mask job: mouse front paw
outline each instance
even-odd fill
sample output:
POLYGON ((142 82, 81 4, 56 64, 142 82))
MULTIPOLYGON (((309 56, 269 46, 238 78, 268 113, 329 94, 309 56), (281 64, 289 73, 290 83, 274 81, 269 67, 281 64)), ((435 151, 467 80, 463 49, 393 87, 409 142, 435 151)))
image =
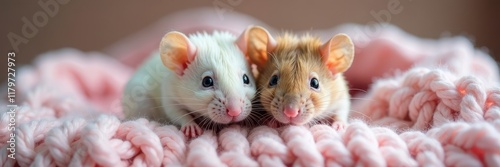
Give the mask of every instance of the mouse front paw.
POLYGON ((195 123, 189 123, 184 125, 181 127, 181 131, 185 134, 184 135, 190 138, 193 138, 198 136, 202 134, 203 130, 195 123))
POLYGON ((332 124, 332 128, 336 130, 337 131, 343 131, 347 128, 348 124, 347 122, 343 121, 336 121, 332 124))

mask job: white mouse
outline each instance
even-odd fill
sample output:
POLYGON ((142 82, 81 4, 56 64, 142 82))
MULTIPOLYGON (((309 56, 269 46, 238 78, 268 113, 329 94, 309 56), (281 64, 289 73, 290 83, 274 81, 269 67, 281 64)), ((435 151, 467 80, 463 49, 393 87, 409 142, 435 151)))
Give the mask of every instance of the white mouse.
POLYGON ((246 45, 246 38, 237 38, 228 32, 198 33, 192 34, 188 37, 179 32, 174 31, 166 34, 160 42, 159 52, 152 55, 137 71, 128 83, 125 89, 123 101, 124 112, 127 119, 144 117, 158 121, 164 121, 178 125, 187 137, 196 137, 202 133, 204 129, 209 129, 216 125, 233 123, 241 121, 248 117, 251 112, 252 106, 251 102, 256 92, 256 84, 246 57, 238 46, 246 45))

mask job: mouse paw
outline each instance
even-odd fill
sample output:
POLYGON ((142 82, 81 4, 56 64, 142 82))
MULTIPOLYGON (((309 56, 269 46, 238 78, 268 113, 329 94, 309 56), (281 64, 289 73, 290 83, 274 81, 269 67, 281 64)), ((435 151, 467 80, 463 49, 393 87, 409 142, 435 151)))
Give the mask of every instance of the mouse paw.
POLYGON ((344 131, 347 127, 348 126, 347 122, 341 121, 336 121, 332 124, 332 128, 333 128, 337 131, 344 131))
POLYGON ((195 123, 188 123, 190 124, 186 124, 181 127, 181 131, 185 134, 184 135, 190 138, 196 137, 202 134, 203 130, 195 123))

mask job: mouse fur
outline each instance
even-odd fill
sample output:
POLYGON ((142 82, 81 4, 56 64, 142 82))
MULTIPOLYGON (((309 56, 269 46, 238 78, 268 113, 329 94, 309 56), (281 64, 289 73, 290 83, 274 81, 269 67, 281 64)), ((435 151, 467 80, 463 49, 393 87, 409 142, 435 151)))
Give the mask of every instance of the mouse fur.
POLYGON ((125 95, 123 100, 125 116, 129 119, 144 117, 166 123, 172 123, 181 127, 182 131, 188 136, 194 137, 200 135, 204 129, 209 129, 215 124, 227 124, 242 121, 251 113, 251 101, 254 97, 256 92, 255 80, 245 56, 238 46, 236 37, 227 32, 214 31, 211 35, 205 32, 192 34, 188 37, 179 32, 170 32, 163 37, 160 46, 159 52, 153 53, 149 59, 141 66, 130 80, 125 89, 125 95), (212 78, 212 86, 207 87, 202 83, 206 81, 206 77, 212 78), (248 83, 245 83, 243 76, 247 77, 248 83))
POLYGON ((354 48, 352 42, 348 36, 344 34, 340 34, 333 37, 327 43, 322 43, 319 38, 308 35, 301 36, 301 37, 288 33, 282 35, 275 40, 263 27, 253 27, 249 32, 250 41, 253 41, 253 47, 249 47, 250 58, 253 63, 257 64, 259 72, 258 81, 259 101, 268 115, 262 118, 275 123, 270 124, 282 124, 301 125, 323 123, 337 123, 341 125, 347 124, 347 119, 349 114, 350 102, 349 87, 342 73, 350 67, 354 54, 354 48), (314 78, 319 84, 318 89, 311 87, 311 83, 314 78), (273 78, 278 81, 271 85, 273 78))

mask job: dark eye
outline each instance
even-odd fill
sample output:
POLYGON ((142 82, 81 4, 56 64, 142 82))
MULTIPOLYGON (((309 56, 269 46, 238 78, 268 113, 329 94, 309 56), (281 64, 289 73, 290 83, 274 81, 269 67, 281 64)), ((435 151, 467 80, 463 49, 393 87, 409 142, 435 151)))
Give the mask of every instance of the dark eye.
POLYGON ((319 87, 319 82, 316 78, 312 78, 310 81, 310 87, 315 88, 313 89, 318 89, 319 87))
POLYGON ((245 73, 243 76, 243 83, 248 85, 250 82, 248 77, 245 73))
POLYGON ((270 80, 269 82, 269 86, 273 86, 277 85, 279 78, 277 75, 273 75, 270 80))
POLYGON ((211 77, 207 76, 205 77, 204 77, 202 81, 202 85, 205 87, 209 87, 213 86, 213 79, 211 77))

